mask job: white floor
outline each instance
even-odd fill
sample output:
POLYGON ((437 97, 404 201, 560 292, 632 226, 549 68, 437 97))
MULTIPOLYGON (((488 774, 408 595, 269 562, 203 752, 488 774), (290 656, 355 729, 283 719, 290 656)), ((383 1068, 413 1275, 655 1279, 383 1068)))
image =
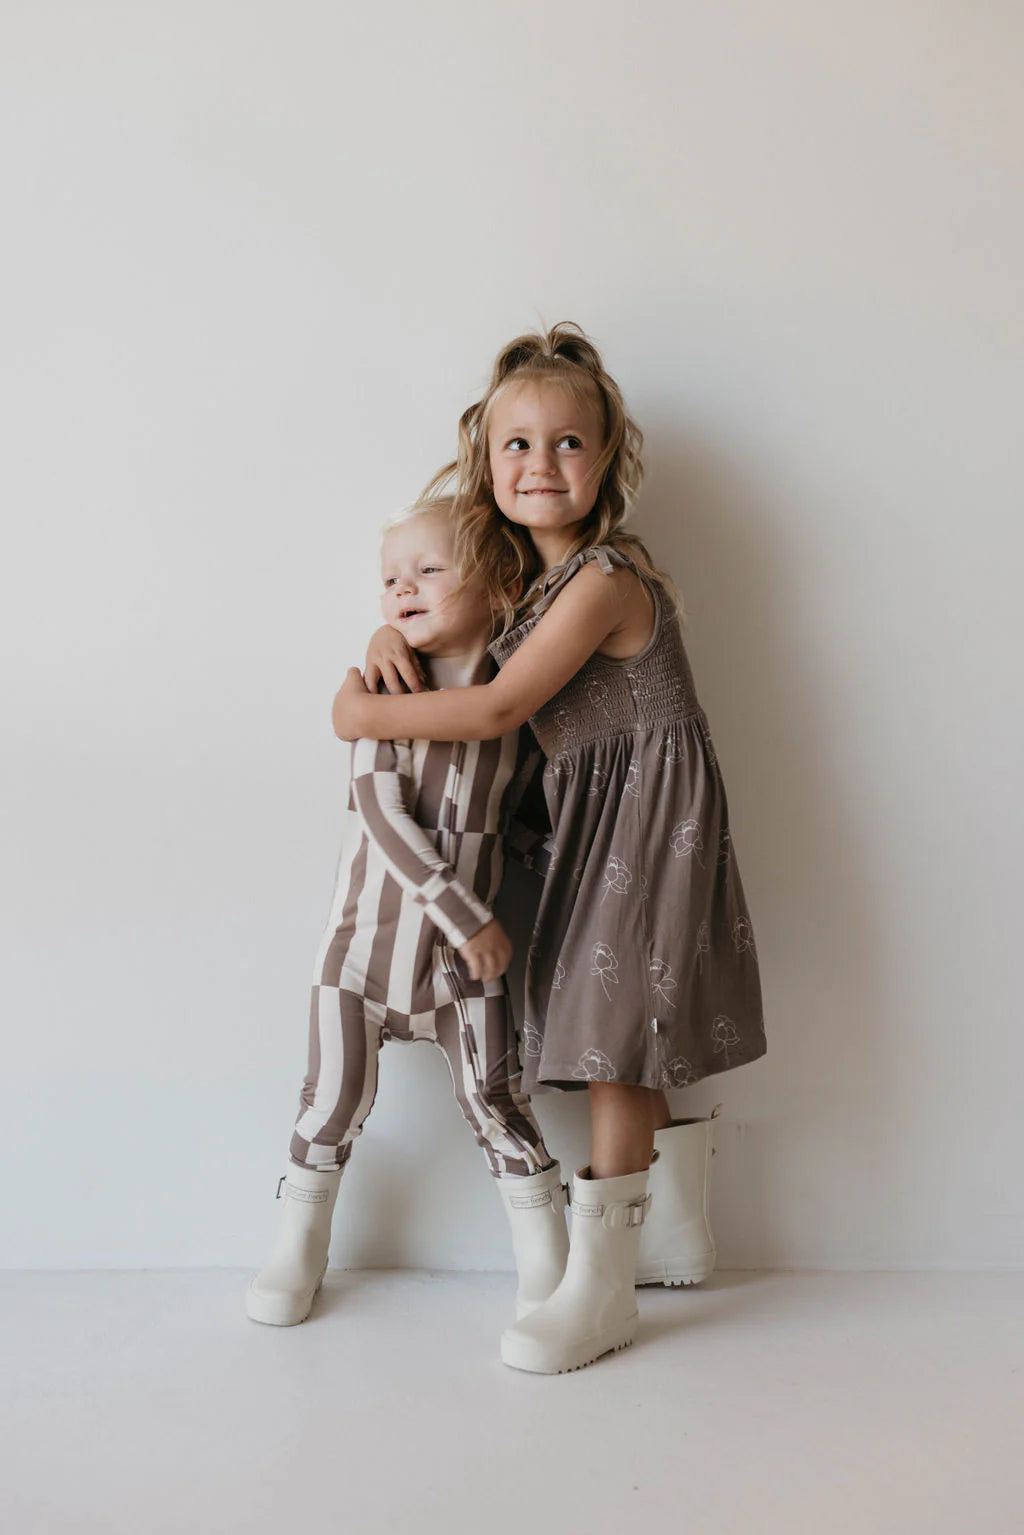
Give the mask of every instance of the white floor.
POLYGON ((586 1535, 656 1528, 696 1535, 846 1535, 1019 1535, 1024 1528, 1024 1418, 1022 1392, 1024 1274, 718 1274, 702 1290, 641 1292, 641 1334, 635 1347, 573 1375, 543 1379, 509 1371, 496 1359, 497 1334, 509 1308, 512 1280, 503 1275, 332 1272, 311 1321, 293 1330, 258 1327, 244 1319, 239 1298, 247 1276, 227 1271, 0 1274, 2 1330, 0 1515, 16 1535, 290 1531, 366 1535, 395 1530, 586 1535))

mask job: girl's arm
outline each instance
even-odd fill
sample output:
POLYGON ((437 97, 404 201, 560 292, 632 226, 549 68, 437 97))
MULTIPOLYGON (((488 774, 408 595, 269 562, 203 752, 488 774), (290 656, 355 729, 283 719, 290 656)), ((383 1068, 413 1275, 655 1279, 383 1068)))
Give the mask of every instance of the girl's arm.
POLYGON ((620 569, 607 576, 594 564, 587 564, 570 580, 497 676, 489 684, 393 697, 369 695, 358 670, 351 670, 335 698, 332 719, 336 734, 343 739, 408 737, 421 739, 466 741, 496 738, 522 725, 564 686, 624 619, 627 596, 636 577, 629 571, 620 569))
POLYGON ((426 690, 426 684, 416 652, 411 649, 401 633, 391 625, 385 624, 374 633, 370 640, 364 665, 364 675, 367 689, 375 694, 382 679, 389 694, 401 694, 406 691, 416 693, 426 690))

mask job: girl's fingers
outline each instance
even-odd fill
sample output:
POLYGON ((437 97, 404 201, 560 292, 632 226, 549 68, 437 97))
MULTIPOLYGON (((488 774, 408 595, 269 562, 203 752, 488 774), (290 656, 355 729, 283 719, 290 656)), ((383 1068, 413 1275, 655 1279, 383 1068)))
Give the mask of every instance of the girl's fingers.
POLYGON ((408 656, 399 665, 399 670, 404 683, 410 692, 419 692, 424 690, 424 683, 418 667, 412 657, 408 656))
POLYGON ((393 695, 400 694, 404 691, 399 675, 394 665, 390 662, 383 662, 382 667, 382 673, 388 693, 393 695))
POLYGON ((364 675, 364 680, 369 691, 376 692, 381 678, 381 672, 375 663, 371 663, 367 665, 364 675))

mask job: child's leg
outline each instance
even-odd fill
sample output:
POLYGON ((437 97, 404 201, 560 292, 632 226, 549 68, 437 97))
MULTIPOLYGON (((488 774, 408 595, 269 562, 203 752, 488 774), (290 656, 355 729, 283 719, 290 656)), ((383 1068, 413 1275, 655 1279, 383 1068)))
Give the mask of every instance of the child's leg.
POLYGON ((514 1024, 507 995, 469 996, 438 1010, 436 1021, 436 1041, 448 1063, 457 1102, 486 1156, 493 1176, 529 1176, 550 1167, 552 1160, 548 1153, 527 1096, 522 1093, 514 1024))
POLYGON ((515 1315, 521 1318, 547 1299, 561 1280, 568 1252, 565 1212, 566 1202, 559 1165, 550 1159, 526 1095, 522 1091, 514 1023, 508 996, 460 997, 452 1007, 438 1011, 436 1039, 448 1062, 458 1103, 486 1154, 504 1203, 511 1231, 518 1278, 515 1315))
POLYGON ((248 1287, 246 1311, 252 1320, 275 1325, 293 1325, 304 1320, 311 1308, 328 1264, 332 1217, 340 1181, 355 1136, 359 1134, 376 1095, 381 1028, 363 998, 327 985, 313 989, 308 1070, 302 1093, 302 1106, 291 1145, 291 1161, 278 1192, 282 1208, 278 1240, 270 1260, 248 1287))
POLYGON ((591 1178, 614 1177, 651 1167, 649 1187, 652 1205, 642 1228, 636 1283, 698 1284, 713 1271, 717 1255, 709 1217, 708 1195, 711 1149, 711 1118, 673 1122, 664 1092, 609 1083, 590 1083, 592 1129, 591 1178))
POLYGON ((594 1178, 616 1177, 648 1169, 653 1155, 656 1120, 665 1096, 648 1088, 608 1082, 590 1082, 589 1087, 591 1118, 591 1146, 590 1175, 594 1178))
POLYGON ((641 1231, 649 1208, 648 1173, 653 1154, 655 1121, 659 1106, 654 1091, 629 1084, 589 1083, 591 1114, 591 1163, 574 1177, 572 1241, 564 1277, 549 1299, 502 1335, 502 1360, 513 1367, 545 1374, 574 1370, 632 1342, 638 1318, 634 1290, 641 1231))
POLYGON ((353 1139, 360 1133, 375 1100, 378 1082, 378 1058, 381 1041, 381 1024, 374 1016, 378 1010, 358 995, 322 984, 312 988, 308 1067, 301 1094, 301 1106, 290 1145, 290 1160, 300 1166, 326 1171, 344 1168, 351 1153, 353 1139))

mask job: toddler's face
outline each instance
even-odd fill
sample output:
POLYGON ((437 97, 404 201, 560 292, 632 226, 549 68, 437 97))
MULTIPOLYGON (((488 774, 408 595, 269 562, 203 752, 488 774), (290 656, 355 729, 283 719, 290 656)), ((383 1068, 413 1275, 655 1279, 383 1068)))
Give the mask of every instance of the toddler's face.
POLYGON ((384 587, 381 603, 384 620, 400 631, 412 648, 437 656, 456 654, 462 649, 489 639, 493 619, 480 581, 463 581, 454 561, 454 532, 447 512, 425 512, 387 531, 382 544, 382 575, 384 587))
POLYGON ((563 384, 548 379, 512 386, 495 400, 488 424, 488 449, 494 495, 499 508, 510 521, 537 530, 569 529, 583 521, 594 507, 601 481, 594 471, 603 447, 603 430, 596 404, 580 400, 563 384))

